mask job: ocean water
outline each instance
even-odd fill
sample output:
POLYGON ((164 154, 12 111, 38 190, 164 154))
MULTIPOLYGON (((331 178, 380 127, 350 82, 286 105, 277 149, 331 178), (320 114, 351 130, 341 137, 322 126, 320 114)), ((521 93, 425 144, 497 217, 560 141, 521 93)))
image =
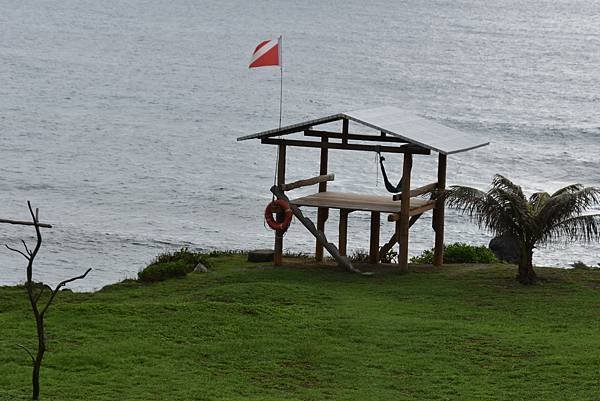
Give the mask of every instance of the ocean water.
MULTIPOLYGON (((528 191, 552 190, 574 182, 600 187, 600 1, 376 1, 185 1, 155 2, 143 0, 115 1, 35 0, 23 2, 0 1, 0 218, 27 219, 27 199, 40 209, 41 219, 55 226, 43 231, 44 243, 35 267, 36 279, 52 284, 93 267, 91 275, 71 288, 90 291, 134 275, 158 253, 184 246, 197 250, 271 247, 273 233, 263 227, 262 210, 268 201, 275 163, 275 148, 252 141, 237 143, 236 137, 278 126, 279 72, 276 68, 247 69, 250 54, 260 40, 284 35, 284 124, 359 108, 394 105, 455 128, 490 139, 491 146, 448 158, 448 183, 486 188, 495 173, 504 174, 528 191)), ((374 155, 333 150, 329 169, 337 175, 331 189, 385 194, 374 155)), ((535 263, 563 267, 577 260, 592 264, 600 262, 600 245, 558 244, 537 250, 535 263)), ((449 210, 446 224, 447 240, 486 244, 491 236, 449 210)), ((318 151, 289 149, 288 180, 305 178, 318 172, 318 151)), ((0 251, 0 286, 24 281, 25 259, 6 249, 0 251)), ((349 251, 368 247, 368 213, 350 215, 349 251)), ((430 218, 424 217, 411 231, 411 255, 433 246, 430 218)), ((313 252, 313 240, 297 222, 286 235, 285 247, 293 251, 313 252)), ((33 228, 0 225, 0 243, 18 247, 21 239, 32 241, 33 228)), ((415 156, 414 185, 433 181, 436 156, 415 156)), ((401 158, 390 154, 387 167, 394 178, 400 174, 401 158)), ((337 240, 336 216, 333 212, 329 223, 331 240, 337 240)), ((392 233, 391 223, 382 226, 382 241, 392 233)))

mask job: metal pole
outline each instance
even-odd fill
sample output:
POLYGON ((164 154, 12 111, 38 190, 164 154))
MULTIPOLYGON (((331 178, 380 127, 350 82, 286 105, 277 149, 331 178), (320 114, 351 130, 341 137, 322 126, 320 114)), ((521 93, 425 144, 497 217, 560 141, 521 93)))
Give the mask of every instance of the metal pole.
POLYGON ((279 52, 280 74, 280 100, 279 121, 279 128, 281 128, 282 124, 282 107, 283 85, 283 75, 282 44, 282 36, 280 36, 279 39, 279 52))

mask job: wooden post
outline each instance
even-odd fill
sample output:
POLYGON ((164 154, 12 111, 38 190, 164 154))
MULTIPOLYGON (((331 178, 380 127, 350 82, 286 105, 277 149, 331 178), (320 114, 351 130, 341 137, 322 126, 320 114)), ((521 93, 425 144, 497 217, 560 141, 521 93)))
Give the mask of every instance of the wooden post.
MULTIPOLYGON (((325 223, 328 218, 329 210, 328 208, 319 208, 317 214, 317 229, 324 233, 325 227, 325 223)), ((320 175, 326 175, 328 168, 328 148, 321 148, 320 161, 320 175)), ((323 259, 324 250, 322 245, 317 240, 316 242, 315 257, 316 261, 321 262, 323 259)), ((327 186, 327 182, 320 182, 319 185, 319 192, 326 192, 327 186)), ((329 138, 322 137, 321 142, 327 143, 329 138)))
MULTIPOLYGON (((278 145, 278 155, 277 178, 277 184, 281 185, 285 184, 285 177, 286 155, 286 145, 278 145)), ((277 230, 275 234, 275 241, 274 264, 276 266, 281 266, 283 259, 283 238, 284 232, 277 230)))
POLYGON ((342 126, 342 142, 343 144, 347 144, 348 142, 349 126, 349 122, 347 119, 343 119, 342 126))
POLYGON ((339 253, 342 257, 347 255, 347 235, 348 215, 350 211, 346 209, 340 209, 339 228, 339 253))
POLYGON ((405 154, 403 165, 401 204, 400 218, 397 223, 396 228, 396 232, 399 245, 399 252, 398 256, 399 268, 402 270, 407 270, 408 266, 408 250, 409 228, 410 195, 411 172, 412 168, 412 154, 405 154))
POLYGON ((369 264, 377 264, 379 260, 379 251, 380 229, 380 212, 373 211, 371 214, 371 225, 370 241, 369 264))
POLYGON ((447 155, 439 153, 438 162, 438 196, 433 214, 433 227, 435 231, 434 263, 435 266, 440 266, 443 264, 444 242, 444 230, 445 208, 445 204, 443 196, 443 192, 445 191, 446 181, 447 155))

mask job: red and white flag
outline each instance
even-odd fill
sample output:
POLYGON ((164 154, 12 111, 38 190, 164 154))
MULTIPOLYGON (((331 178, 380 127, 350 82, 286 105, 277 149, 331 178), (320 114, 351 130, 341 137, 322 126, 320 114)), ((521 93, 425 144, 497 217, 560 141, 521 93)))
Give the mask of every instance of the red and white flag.
POLYGON ((281 36, 277 39, 267 40, 260 43, 255 49, 250 62, 249 68, 254 68, 268 66, 281 66, 281 51, 282 47, 281 44, 282 38, 281 36))

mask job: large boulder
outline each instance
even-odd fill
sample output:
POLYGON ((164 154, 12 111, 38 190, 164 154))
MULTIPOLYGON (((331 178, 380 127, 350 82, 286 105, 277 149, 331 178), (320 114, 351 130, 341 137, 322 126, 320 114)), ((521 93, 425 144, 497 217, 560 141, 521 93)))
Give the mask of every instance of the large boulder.
POLYGON ((248 261, 251 262, 270 262, 274 261, 274 250, 268 249, 261 249, 257 250, 249 251, 248 256, 248 261))
POLYGON ((495 255, 499 260, 505 261, 511 263, 518 263, 520 259, 520 248, 518 243, 515 239, 508 235, 504 234, 504 235, 497 236, 492 239, 489 244, 489 248, 495 255))

